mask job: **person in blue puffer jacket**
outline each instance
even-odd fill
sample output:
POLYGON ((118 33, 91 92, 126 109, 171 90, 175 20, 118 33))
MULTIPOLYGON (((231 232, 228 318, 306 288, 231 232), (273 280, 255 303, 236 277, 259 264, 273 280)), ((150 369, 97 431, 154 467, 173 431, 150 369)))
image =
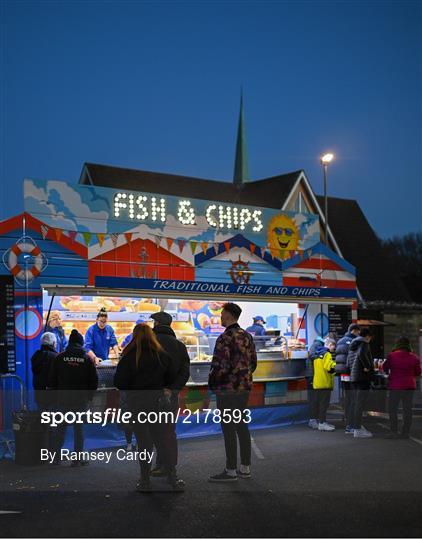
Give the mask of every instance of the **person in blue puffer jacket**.
POLYGON ((350 379, 350 371, 347 365, 347 358, 351 342, 360 335, 360 328, 358 324, 354 323, 349 325, 347 333, 337 342, 336 351, 336 373, 340 374, 343 397, 344 416, 346 423, 345 434, 353 434, 354 432, 352 425, 353 423, 353 391, 350 379))

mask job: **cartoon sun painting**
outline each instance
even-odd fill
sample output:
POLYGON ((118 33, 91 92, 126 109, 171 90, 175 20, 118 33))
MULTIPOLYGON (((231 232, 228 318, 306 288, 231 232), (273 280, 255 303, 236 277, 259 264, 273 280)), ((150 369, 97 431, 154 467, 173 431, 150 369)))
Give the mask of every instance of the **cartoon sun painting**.
POLYGON ((298 228, 294 220, 285 214, 280 214, 273 217, 269 223, 267 231, 267 244, 272 255, 281 259, 286 259, 290 257, 289 251, 293 250, 297 250, 299 246, 300 236, 298 228))

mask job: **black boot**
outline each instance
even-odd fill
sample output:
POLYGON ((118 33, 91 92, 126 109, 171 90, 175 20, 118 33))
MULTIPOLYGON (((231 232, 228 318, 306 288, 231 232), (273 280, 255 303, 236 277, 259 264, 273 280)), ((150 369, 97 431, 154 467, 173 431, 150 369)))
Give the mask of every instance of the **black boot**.
POLYGON ((184 491, 186 486, 185 482, 182 479, 178 478, 177 474, 176 469, 173 469, 167 473, 167 480, 168 482, 172 487, 174 491, 184 491))
POLYGON ((136 486, 136 490, 139 492, 147 492, 151 491, 150 474, 151 468, 150 464, 141 462, 140 465, 141 473, 140 478, 136 486))

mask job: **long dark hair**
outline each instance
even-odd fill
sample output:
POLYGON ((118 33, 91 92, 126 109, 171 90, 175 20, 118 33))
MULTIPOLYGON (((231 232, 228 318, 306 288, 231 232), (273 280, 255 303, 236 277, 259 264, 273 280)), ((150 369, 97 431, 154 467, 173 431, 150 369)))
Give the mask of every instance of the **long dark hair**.
POLYGON ((131 350, 136 349, 136 366, 138 370, 141 360, 142 352, 145 351, 152 352, 156 352, 159 359, 158 354, 162 352, 163 348, 158 341, 155 334, 149 325, 141 322, 134 327, 131 340, 123 350, 123 355, 128 354, 131 350))

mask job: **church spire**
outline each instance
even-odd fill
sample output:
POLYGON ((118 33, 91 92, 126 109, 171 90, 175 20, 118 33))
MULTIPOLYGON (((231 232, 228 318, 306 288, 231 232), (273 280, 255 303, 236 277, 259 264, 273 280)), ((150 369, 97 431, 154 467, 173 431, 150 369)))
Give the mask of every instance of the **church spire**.
POLYGON ((247 181, 249 178, 248 164, 246 142, 245 129, 244 125, 243 102, 243 89, 241 89, 240 109, 238 127, 236 148, 236 152, 234 172, 234 176, 233 180, 235 184, 242 184, 247 181))

